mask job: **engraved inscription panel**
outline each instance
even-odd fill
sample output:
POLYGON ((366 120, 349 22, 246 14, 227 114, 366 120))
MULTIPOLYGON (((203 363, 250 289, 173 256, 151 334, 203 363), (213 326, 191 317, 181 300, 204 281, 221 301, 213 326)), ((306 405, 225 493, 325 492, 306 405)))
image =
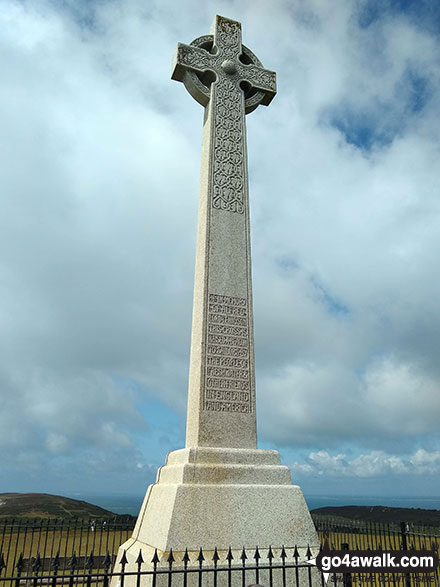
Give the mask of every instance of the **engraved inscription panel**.
POLYGON ((247 299, 245 298, 213 294, 209 294, 208 301, 207 335, 206 356, 204 409, 209 411, 245 413, 251 413, 250 349, 249 344, 249 321, 247 299))

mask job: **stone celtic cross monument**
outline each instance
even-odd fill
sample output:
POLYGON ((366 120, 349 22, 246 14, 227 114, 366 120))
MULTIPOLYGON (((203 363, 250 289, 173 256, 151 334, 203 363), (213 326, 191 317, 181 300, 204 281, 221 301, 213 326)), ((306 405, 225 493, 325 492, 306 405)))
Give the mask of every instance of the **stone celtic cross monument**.
POLYGON ((245 114, 253 110, 261 103, 269 104, 276 92, 275 73, 264 69, 254 54, 241 44, 241 28, 239 23, 217 16, 212 35, 200 37, 190 45, 178 44, 172 78, 183 82, 193 97, 206 108, 203 135, 199 220, 195 277, 186 446, 256 448, 256 423, 249 215, 245 114))
POLYGON ((132 538, 120 548, 118 562, 124 553, 130 565, 136 570, 136 560, 141 550, 143 561, 150 561, 156 548, 160 558, 172 548, 174 553, 187 551, 198 553, 200 546, 209 551, 217 546, 219 552, 245 548, 293 547, 297 545, 303 555, 308 546, 319 549, 318 539, 300 488, 292 485, 288 467, 281 465, 279 455, 275 450, 257 450, 252 297, 248 184, 245 116, 261 104, 268 105, 276 93, 275 73, 263 68, 259 60, 241 41, 241 24, 217 15, 211 34, 197 38, 189 45, 179 43, 174 61, 172 78, 182 82, 193 97, 205 107, 199 207, 187 421, 186 448, 169 453, 165 466, 159 470, 156 483, 148 489, 132 538))

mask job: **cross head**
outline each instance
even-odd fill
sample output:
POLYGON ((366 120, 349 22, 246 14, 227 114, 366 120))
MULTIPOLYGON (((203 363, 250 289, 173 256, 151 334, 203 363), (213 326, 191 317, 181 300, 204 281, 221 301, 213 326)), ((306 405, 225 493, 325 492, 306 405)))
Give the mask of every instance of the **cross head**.
POLYGON ((263 68, 261 63, 258 59, 241 41, 241 23, 216 15, 211 32, 212 34, 199 37, 190 44, 179 43, 174 57, 172 79, 183 82, 190 93, 202 106, 207 106, 212 96, 211 87, 220 87, 227 85, 228 89, 237 92, 244 92, 245 110, 246 114, 255 109, 259 104, 268 105, 276 94, 276 74, 272 71, 263 68))

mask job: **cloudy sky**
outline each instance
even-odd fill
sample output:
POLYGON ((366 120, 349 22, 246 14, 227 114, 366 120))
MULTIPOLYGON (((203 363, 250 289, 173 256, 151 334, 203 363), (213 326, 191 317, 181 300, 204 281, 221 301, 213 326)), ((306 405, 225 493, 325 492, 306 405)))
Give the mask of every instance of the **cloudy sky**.
POLYGON ((251 206, 259 447, 278 449, 305 493, 440 496, 440 210, 439 175, 440 135, 440 8, 437 0, 252 0, 179 0, 0 0, 0 395, 0 491, 27 491, 143 494, 168 451, 184 446, 184 438, 201 137, 203 110, 178 83, 170 81, 170 63, 176 44, 207 33, 216 12, 243 22, 243 41, 278 78, 278 94, 269 108, 261 107, 247 117, 251 206))

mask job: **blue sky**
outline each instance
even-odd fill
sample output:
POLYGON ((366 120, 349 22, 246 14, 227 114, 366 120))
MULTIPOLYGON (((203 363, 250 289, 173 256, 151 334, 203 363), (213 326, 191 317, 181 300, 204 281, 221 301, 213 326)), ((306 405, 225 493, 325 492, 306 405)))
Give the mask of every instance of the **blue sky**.
POLYGON ((2 456, 1 492, 24 491, 143 494, 168 452, 183 446, 184 439, 202 118, 203 110, 169 75, 175 45, 207 33, 216 12, 243 22, 243 41, 278 78, 278 94, 268 109, 261 107, 247 117, 249 153, 259 447, 277 449, 306 494, 440 495, 440 310, 439 100, 440 96, 440 5, 436 2, 285 0, 247 2, 104 0, 97 2, 0 0, 1 66, 0 114, 2 118, 0 189, 2 208, 0 223, 0 448, 2 456))

